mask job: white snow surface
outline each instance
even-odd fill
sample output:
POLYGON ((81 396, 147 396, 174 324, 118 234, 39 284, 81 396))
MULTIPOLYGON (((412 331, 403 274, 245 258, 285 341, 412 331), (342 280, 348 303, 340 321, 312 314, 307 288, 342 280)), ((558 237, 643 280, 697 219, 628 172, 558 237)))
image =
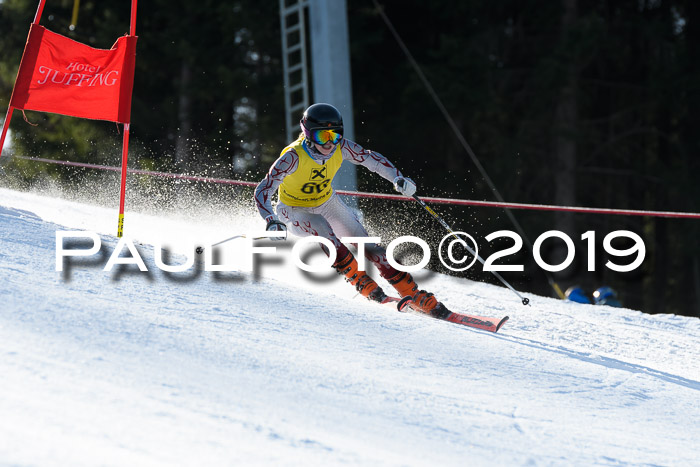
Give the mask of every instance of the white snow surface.
MULTIPOLYGON (((244 232, 259 231, 263 223, 253 215, 196 221, 126 212, 125 235, 135 242, 149 270, 141 273, 135 265, 103 271, 108 256, 116 247, 116 210, 51 197, 0 189, 0 465, 587 465, 700 465, 700 319, 565 302, 533 295, 527 308, 508 289, 437 274, 417 273, 418 284, 432 292, 451 309, 478 315, 511 318, 496 335, 367 302, 333 274, 302 275, 291 260, 291 249, 277 241, 278 255, 268 255, 259 269, 217 273, 195 269, 169 276, 155 266, 153 245, 162 242, 185 252, 194 244, 210 243, 244 232), (56 271, 56 234, 58 230, 98 231, 106 256, 72 260, 63 272, 56 271)), ((184 261, 184 253, 173 255, 172 264, 184 261)), ((237 239, 226 244, 235 257, 237 239)))

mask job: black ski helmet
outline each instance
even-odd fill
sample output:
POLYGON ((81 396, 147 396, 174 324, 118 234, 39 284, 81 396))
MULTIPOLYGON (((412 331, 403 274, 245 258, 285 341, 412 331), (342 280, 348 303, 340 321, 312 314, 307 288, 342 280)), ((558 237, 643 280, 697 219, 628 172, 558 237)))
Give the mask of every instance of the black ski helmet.
POLYGON ((343 134, 343 123, 342 116, 338 109, 331 105, 326 103, 318 103, 312 105, 306 109, 300 122, 301 130, 309 139, 311 131, 322 129, 334 130, 341 135, 343 134))

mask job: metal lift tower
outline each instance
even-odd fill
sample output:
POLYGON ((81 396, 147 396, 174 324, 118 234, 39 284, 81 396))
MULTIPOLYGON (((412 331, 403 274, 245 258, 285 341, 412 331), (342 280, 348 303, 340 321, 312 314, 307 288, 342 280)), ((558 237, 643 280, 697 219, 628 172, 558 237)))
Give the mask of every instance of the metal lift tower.
MULTIPOLYGON (((291 142, 299 132, 299 121, 304 110, 312 103, 324 102, 332 104, 342 112, 344 124, 344 136, 354 141, 354 120, 352 100, 349 41, 346 0, 280 0, 280 16, 281 22, 285 101, 285 115, 287 138, 291 142)), ((334 189, 356 190, 357 185, 355 166, 345 162, 334 180, 334 189)))

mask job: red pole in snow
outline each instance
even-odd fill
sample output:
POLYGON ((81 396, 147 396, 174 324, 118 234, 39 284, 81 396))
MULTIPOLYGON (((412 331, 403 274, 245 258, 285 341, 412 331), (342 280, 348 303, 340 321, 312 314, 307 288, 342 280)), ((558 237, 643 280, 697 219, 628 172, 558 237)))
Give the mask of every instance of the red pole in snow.
MULTIPOLYGON (((125 206, 125 196, 126 184, 127 170, 130 123, 125 123, 124 127, 122 157, 119 209, 117 234, 118 238, 123 236, 123 230, 125 206)), ((131 8, 130 35, 135 37, 137 5, 137 0, 132 0, 131 8)))
POLYGON ((119 211, 117 236, 122 238, 123 232, 123 228, 125 205, 126 178, 127 172, 128 149, 129 135, 129 130, 130 124, 126 123, 124 126, 123 145, 122 156, 122 164, 121 175, 120 192, 119 211))
MULTIPOLYGON (((9 106, 6 115, 3 125, 2 132, 0 136, 0 157, 4 146, 5 139, 7 134, 14 109, 13 107, 9 106)), ((38 24, 41 18, 45 4, 45 0, 40 0, 33 22, 33 24, 38 24)), ((132 22, 136 21, 135 20, 135 16, 132 12, 132 22)), ((137 0, 133 0, 134 2, 137 0)))
POLYGON ((10 106, 7 111, 5 119, 3 125, 2 132, 0 138, 0 156, 1 156, 4 145, 5 140, 14 108, 10 106))

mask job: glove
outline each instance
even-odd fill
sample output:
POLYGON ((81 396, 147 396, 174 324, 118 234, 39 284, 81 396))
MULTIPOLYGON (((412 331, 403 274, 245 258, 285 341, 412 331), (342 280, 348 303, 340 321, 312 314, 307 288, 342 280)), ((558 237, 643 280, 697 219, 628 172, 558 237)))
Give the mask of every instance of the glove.
POLYGON ((279 232, 284 232, 285 234, 284 236, 276 237, 271 237, 270 239, 275 241, 284 240, 286 239, 287 228, 285 224, 274 217, 270 217, 267 222, 266 231, 279 232))
POLYGON ((394 189, 398 192, 404 195, 409 197, 414 195, 416 191, 416 184, 409 178, 405 178, 401 176, 394 179, 394 189))

